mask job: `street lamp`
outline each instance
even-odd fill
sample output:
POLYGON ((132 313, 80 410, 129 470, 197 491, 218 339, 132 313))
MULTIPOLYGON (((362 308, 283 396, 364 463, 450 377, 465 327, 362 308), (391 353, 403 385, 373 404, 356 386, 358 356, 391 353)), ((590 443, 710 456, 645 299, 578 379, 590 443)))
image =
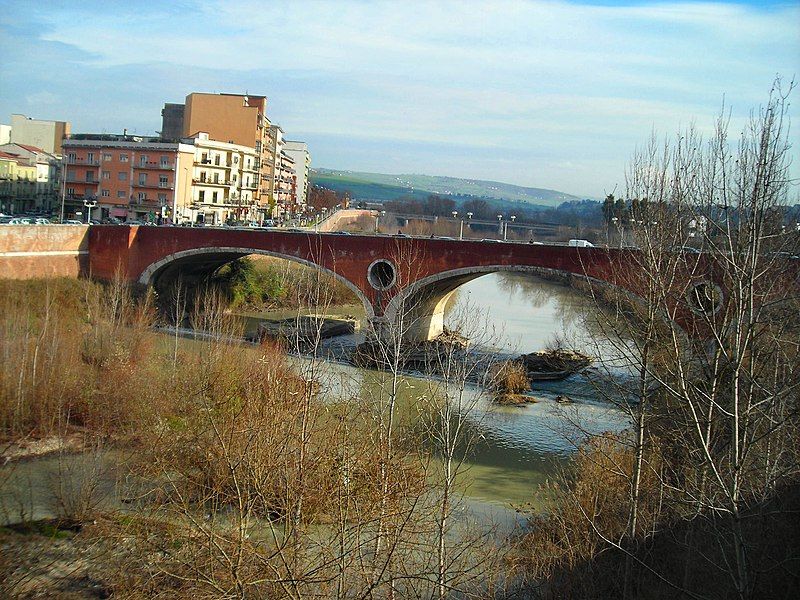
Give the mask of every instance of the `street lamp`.
POLYGON ((382 211, 376 212, 375 229, 375 233, 379 233, 379 220, 381 216, 385 216, 386 212, 385 210, 380 210, 382 211))
MULTIPOLYGON (((507 238, 508 226, 508 222, 505 223, 504 234, 503 239, 506 240, 507 238)), ((513 224, 516 218, 515 214, 510 216, 510 217, 512 224, 513 224)))
MULTIPOLYGON (((463 240, 463 231, 464 221, 462 217, 460 224, 459 239, 459 240, 463 240)), ((471 212, 467 212, 466 214, 467 218, 471 220, 473 213, 471 212)))
POLYGON ((85 200, 83 204, 87 209, 86 224, 89 224, 90 221, 91 211, 97 204, 97 202, 93 200, 85 200))

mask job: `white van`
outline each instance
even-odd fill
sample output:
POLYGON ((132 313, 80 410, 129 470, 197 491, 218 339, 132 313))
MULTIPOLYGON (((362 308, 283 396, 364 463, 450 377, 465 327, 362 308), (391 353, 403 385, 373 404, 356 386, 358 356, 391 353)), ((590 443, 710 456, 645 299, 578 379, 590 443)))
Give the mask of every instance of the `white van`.
POLYGON ((568 245, 571 247, 595 247, 592 243, 586 240, 580 239, 570 239, 568 245))

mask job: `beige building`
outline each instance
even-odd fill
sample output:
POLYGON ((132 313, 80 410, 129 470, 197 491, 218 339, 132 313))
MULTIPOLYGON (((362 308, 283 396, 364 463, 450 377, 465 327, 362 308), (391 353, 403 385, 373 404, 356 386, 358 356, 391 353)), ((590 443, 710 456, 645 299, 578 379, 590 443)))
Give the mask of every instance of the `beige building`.
POLYGON ((308 191, 308 178, 311 162, 311 158, 309 153, 307 143, 300 141, 292 141, 286 140, 284 144, 283 151, 293 159, 294 163, 295 179, 296 183, 295 202, 301 209, 305 209, 307 203, 308 191))
POLYGON ((24 158, 10 152, 0 151, 0 213, 11 215, 33 210, 36 196, 36 166, 24 158))
POLYGON ((182 140, 185 144, 192 144, 194 148, 194 158, 192 167, 190 199, 179 206, 176 222, 204 223, 214 225, 237 221, 263 221, 263 214, 259 207, 256 197, 259 179, 258 162, 259 157, 254 148, 242 145, 228 143, 212 140, 207 132, 200 132, 196 136, 182 140))
POLYGON ((69 122, 34 119, 20 114, 12 114, 11 121, 10 142, 32 146, 39 148, 49 153, 58 155, 62 154, 62 141, 71 134, 71 127, 69 122))
POLYGON ((0 150, 17 156, 28 165, 35 167, 36 173, 33 205, 28 208, 38 212, 48 213, 56 209, 60 202, 61 161, 59 157, 35 147, 24 144, 9 143, 0 145, 0 150))
POLYGON ((271 152, 275 160, 270 164, 268 185, 269 193, 274 210, 274 215, 287 217, 297 212, 295 205, 294 188, 295 164, 291 156, 284 152, 284 133, 281 127, 277 125, 272 125, 270 138, 271 144, 271 152))

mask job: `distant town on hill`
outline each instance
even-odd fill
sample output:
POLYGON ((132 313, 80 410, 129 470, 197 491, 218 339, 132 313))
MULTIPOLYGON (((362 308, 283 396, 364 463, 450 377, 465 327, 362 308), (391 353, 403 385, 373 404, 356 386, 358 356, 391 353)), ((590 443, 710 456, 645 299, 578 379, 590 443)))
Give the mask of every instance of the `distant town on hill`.
POLYGON ((450 197, 457 201, 476 199, 506 203, 524 203, 535 207, 550 208, 555 207, 565 202, 578 201, 578 197, 555 190, 518 186, 501 182, 440 176, 412 174, 390 174, 337 170, 318 168, 311 170, 310 177, 313 184, 331 189, 338 192, 349 191, 353 199, 367 201, 382 201, 395 200, 400 197, 422 199, 432 194, 450 197))

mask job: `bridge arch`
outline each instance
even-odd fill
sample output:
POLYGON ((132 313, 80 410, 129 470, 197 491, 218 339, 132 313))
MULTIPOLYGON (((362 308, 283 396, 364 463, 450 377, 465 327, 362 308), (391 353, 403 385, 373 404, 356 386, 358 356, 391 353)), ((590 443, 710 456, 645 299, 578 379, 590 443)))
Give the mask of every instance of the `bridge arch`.
POLYGON ((389 302, 383 314, 384 327, 396 323, 402 314, 406 322, 406 337, 413 341, 422 341, 432 339, 444 331, 444 313, 446 305, 454 293, 463 285, 482 276, 499 272, 510 272, 527 273, 533 275, 579 276, 589 281, 609 285, 584 275, 579 275, 567 270, 561 270, 535 266, 517 265, 502 265, 496 264, 459 268, 434 274, 420 279, 400 290, 389 302))
POLYGON ((159 289, 159 282, 170 283, 169 279, 176 280, 176 275, 187 276, 191 280, 197 280, 238 259, 253 254, 269 256, 294 262, 325 273, 347 286, 363 304, 367 318, 373 319, 375 315, 372 303, 354 283, 340 274, 317 263, 289 254, 285 254, 263 249, 248 247, 232 247, 217 246, 213 247, 202 247, 179 251, 165 256, 147 266, 138 278, 138 284, 159 289))

